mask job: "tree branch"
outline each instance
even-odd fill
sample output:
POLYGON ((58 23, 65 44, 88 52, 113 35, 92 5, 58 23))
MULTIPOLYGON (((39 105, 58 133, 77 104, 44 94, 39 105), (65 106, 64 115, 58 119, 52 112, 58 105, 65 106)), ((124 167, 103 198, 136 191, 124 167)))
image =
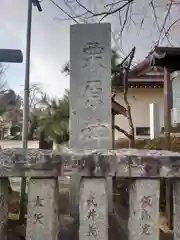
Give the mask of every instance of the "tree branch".
MULTIPOLYGON (((163 31, 166 32, 165 27, 167 20, 167 19, 170 14, 171 9, 173 2, 173 0, 170 0, 170 4, 169 5, 168 10, 164 19, 163 25, 162 26, 160 30, 160 33, 158 42, 159 44, 159 42, 161 38, 161 36, 163 31)), ((169 42, 169 39, 167 35, 166 36, 166 37, 169 42)))
POLYGON ((127 1, 125 0, 121 0, 111 3, 105 5, 105 9, 107 7, 112 7, 122 2, 127 1))
POLYGON ((130 9, 131 4, 128 4, 127 9, 125 14, 125 18, 123 22, 123 23, 119 36, 119 38, 122 37, 122 34, 126 25, 128 20, 128 16, 130 9))
POLYGON ((128 92, 128 75, 131 64, 134 57, 135 52, 136 48, 134 47, 131 51, 129 55, 129 63, 128 61, 126 68, 125 66, 125 71, 123 75, 124 85, 124 91, 123 95, 126 109, 126 115, 129 123, 130 131, 130 136, 132 136, 130 143, 130 147, 134 147, 135 136, 134 132, 134 128, 131 112, 131 107, 128 100, 127 96, 128 92))
MULTIPOLYGON (((127 113, 125 112, 127 112, 125 107, 118 103, 112 98, 112 111, 116 112, 115 113, 123 115, 125 117, 127 117, 127 113)), ((113 97, 115 97, 114 95, 113 97)))
POLYGON ((113 128, 122 133, 130 140, 132 139, 132 135, 131 135, 123 129, 116 125, 114 125, 113 128))
POLYGON ((120 11, 125 7, 134 1, 135 0, 127 0, 127 2, 121 6, 116 8, 117 9, 115 9, 111 11, 107 11, 96 13, 95 13, 89 9, 78 0, 76 0, 76 1, 80 7, 87 11, 87 13, 91 14, 92 16, 90 17, 96 17, 104 15, 103 18, 103 19, 108 16, 116 13, 120 11))
POLYGON ((155 22, 157 26, 159 32, 160 32, 160 28, 157 15, 156 12, 155 5, 154 7, 154 2, 155 1, 151 0, 150 5, 152 7, 153 13, 155 20, 155 22))
POLYGON ((66 15, 76 23, 79 24, 79 22, 67 12, 55 2, 52 0, 48 0, 58 8, 66 15))
POLYGON ((176 25, 179 21, 180 23, 180 18, 177 19, 170 25, 166 31, 164 36, 162 40, 163 41, 168 33, 169 33, 173 26, 175 26, 175 23, 176 25))

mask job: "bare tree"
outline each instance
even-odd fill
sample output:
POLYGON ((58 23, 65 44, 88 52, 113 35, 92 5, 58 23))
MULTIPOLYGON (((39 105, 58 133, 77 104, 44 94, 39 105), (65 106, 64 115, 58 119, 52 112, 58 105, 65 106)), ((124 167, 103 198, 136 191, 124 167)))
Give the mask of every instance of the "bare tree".
POLYGON ((29 101, 30 111, 36 108, 38 104, 40 104, 41 101, 44 93, 43 92, 41 88, 41 85, 38 83, 32 83, 30 87, 29 101))
POLYGON ((106 4, 104 4, 103 9, 104 7, 104 11, 95 11, 97 10, 93 9, 93 5, 88 2, 90 1, 74 0, 70 1, 68 0, 64 0, 63 6, 62 6, 55 1, 54 0, 50 0, 50 2, 56 6, 58 8, 67 16, 75 22, 77 23, 84 22, 93 21, 94 17, 97 20, 98 17, 100 17, 99 22, 100 22, 107 17, 113 14, 115 14, 119 12, 124 8, 132 3, 133 3, 134 0, 118 1, 112 1, 112 3, 106 4), (65 4, 65 8, 64 6, 65 4))
POLYGON ((14 90, 7 88, 7 82, 8 81, 4 80, 4 76, 6 69, 6 67, 2 64, 0 62, 0 114, 4 116, 2 117, 7 120, 11 120, 10 119, 13 121, 18 118, 20 114, 20 110, 22 102, 22 101, 21 97, 14 92, 14 90))
MULTIPOLYGON (((118 131, 124 134, 129 140, 129 147, 134 147, 135 141, 134 126, 131 111, 131 107, 128 100, 128 76, 133 58, 134 58, 135 50, 135 46, 128 55, 122 62, 123 63, 119 64, 119 70, 117 70, 117 66, 116 65, 115 71, 118 72, 119 76, 118 76, 119 78, 122 77, 123 87, 123 93, 124 105, 126 106, 119 105, 121 108, 121 112, 119 113, 123 115, 127 118, 129 126, 129 132, 126 131, 117 125, 112 126, 118 131)), ((113 93, 112 100, 113 102, 115 98, 115 93, 113 93)))
POLYGON ((0 93, 2 93, 5 89, 6 91, 7 83, 4 79, 4 76, 6 68, 0 63, 0 93))
POLYGON ((115 45, 122 43, 125 32, 131 28, 136 28, 136 32, 142 32, 150 30, 150 25, 155 36, 152 40, 152 45, 166 44, 171 45, 176 45, 180 43, 177 37, 173 38, 173 34, 178 33, 178 29, 180 25, 180 19, 179 15, 180 5, 180 0, 143 0, 113 0, 109 1, 105 0, 100 1, 90 0, 64 0, 62 1, 48 0, 63 13, 65 17, 61 18, 56 17, 56 19, 63 20, 71 20, 76 23, 101 22, 105 21, 109 21, 116 24, 116 29, 112 31, 112 35, 115 45))
POLYGON ((34 137, 34 133, 38 126, 40 112, 41 110, 40 105, 44 104, 42 103, 47 103, 47 95, 43 93, 42 89, 41 88, 40 84, 36 83, 32 83, 30 87, 29 102, 29 106, 30 110, 29 115, 29 132, 28 136, 29 140, 33 140, 34 137))

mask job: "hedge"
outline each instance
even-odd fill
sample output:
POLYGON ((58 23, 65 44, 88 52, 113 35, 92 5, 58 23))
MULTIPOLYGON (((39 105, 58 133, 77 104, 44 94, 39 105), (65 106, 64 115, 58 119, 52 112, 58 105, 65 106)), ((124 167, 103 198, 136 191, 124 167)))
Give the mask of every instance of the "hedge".
MULTIPOLYGON (((152 149, 161 150, 165 149, 165 139, 162 137, 154 139, 153 140, 147 139, 140 140, 140 139, 135 140, 135 148, 140 149, 152 149)), ((171 139, 171 150, 174 151, 180 151, 180 136, 172 136, 171 139)), ((115 149, 125 148, 129 148, 128 147, 129 144, 128 139, 118 139, 115 144, 115 149)))

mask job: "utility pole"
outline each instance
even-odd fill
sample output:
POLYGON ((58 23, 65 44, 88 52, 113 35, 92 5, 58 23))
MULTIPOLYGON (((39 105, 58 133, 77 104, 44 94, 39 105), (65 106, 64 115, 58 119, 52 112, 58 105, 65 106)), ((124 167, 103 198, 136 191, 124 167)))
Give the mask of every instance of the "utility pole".
MULTIPOLYGON (((31 41, 31 35, 32 15, 32 4, 37 7, 39 11, 42 11, 42 9, 38 0, 28 0, 28 5, 27 24, 26 44, 26 55, 25 74, 24 93, 24 101, 23 118, 23 122, 22 141, 22 145, 24 153, 24 155, 26 155, 26 151, 28 147, 28 130, 29 110, 29 92, 30 80, 29 82, 30 76, 30 61, 31 41)), ((20 222, 21 220, 23 221, 24 220, 25 212, 25 202, 26 182, 26 178, 22 178, 21 185, 21 192, 20 211, 20 222)))
POLYGON ((30 58, 31 40, 31 33, 32 15, 32 0, 28 0, 28 11, 27 22, 27 26, 26 45, 26 57, 25 70, 25 74, 24 93, 24 100, 23 119, 23 125, 22 142, 23 150, 26 151, 28 142, 28 128, 29 110, 29 86, 30 62, 30 58))

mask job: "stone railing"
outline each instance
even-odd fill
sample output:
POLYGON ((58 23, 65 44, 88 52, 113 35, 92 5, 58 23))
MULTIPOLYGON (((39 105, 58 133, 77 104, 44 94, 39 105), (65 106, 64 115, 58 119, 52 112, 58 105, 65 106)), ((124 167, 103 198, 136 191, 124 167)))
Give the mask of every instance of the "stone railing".
POLYGON ((29 150, 24 158, 23 149, 8 149, 0 151, 0 239, 5 240, 7 232, 8 206, 7 205, 8 190, 7 183, 7 177, 30 177, 28 189, 28 207, 27 220, 26 239, 30 240, 57 240, 59 235, 58 197, 58 184, 57 177, 69 175, 74 171, 78 171, 82 178, 80 186, 79 213, 79 240, 99 239, 108 240, 108 217, 107 176, 113 176, 134 179, 129 190, 130 212, 129 223, 128 227, 130 240, 142 239, 155 240, 159 239, 159 225, 158 227, 159 214, 160 178, 173 178, 174 192, 174 240, 179 239, 180 235, 180 229, 179 225, 180 219, 180 179, 180 154, 167 151, 124 149, 116 151, 69 151, 65 153, 57 153, 53 151, 29 150))

